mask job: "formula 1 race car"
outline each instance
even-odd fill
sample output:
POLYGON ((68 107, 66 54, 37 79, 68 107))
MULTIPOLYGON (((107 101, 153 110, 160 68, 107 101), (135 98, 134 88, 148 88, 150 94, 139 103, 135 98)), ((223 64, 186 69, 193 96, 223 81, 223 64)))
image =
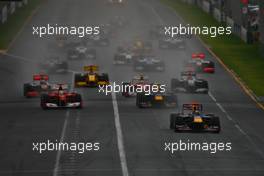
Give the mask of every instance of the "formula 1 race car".
POLYGON ((185 41, 181 39, 175 38, 163 38, 159 40, 159 48, 162 49, 185 49, 185 41))
POLYGON ((110 84, 108 74, 104 73, 101 74, 101 75, 97 73, 98 69, 98 66, 96 65, 90 65, 88 66, 84 66, 84 71, 88 72, 86 73, 78 73, 74 75, 74 83, 75 87, 97 87, 100 85, 106 85, 110 84))
POLYGON ((108 35, 99 34, 101 35, 94 35, 89 37, 85 39, 85 41, 87 45, 88 46, 101 47, 105 47, 110 45, 110 41, 108 37, 106 36, 108 35))
POLYGON ((51 58, 47 58, 40 63, 39 64, 40 69, 41 69, 50 74, 57 73, 64 73, 68 71, 68 63, 66 61, 62 61, 59 57, 49 57, 51 58))
POLYGON ((189 68, 194 71, 201 73, 214 73, 215 71, 215 66, 214 62, 207 60, 203 60, 205 59, 205 55, 202 53, 198 53, 200 54, 193 54, 192 56, 192 60, 188 61, 186 65, 189 68))
POLYGON ((66 57, 70 60, 87 59, 96 59, 96 49, 92 48, 87 48, 87 46, 84 46, 86 45, 79 42, 72 44, 70 48, 69 48, 67 53, 68 57, 66 57))
POLYGON ((149 41, 135 40, 133 44, 132 45, 132 49, 131 47, 132 52, 136 55, 141 55, 150 53, 152 50, 152 43, 149 41))
POLYGON ((209 89, 207 80, 199 79, 196 77, 196 73, 191 71, 183 71, 185 72, 181 72, 181 77, 179 80, 174 78, 171 81, 171 91, 174 92, 178 92, 195 93, 203 93, 207 94, 209 89))
POLYGON ((132 80, 131 82, 123 82, 122 86, 124 87, 124 91, 122 91, 122 96, 127 97, 128 97, 136 96, 137 92, 132 90, 136 90, 141 85, 143 90, 145 85, 150 85, 149 82, 148 78, 147 77, 143 75, 138 75, 140 76, 135 76, 132 80))
POLYGON ((139 56, 136 58, 134 60, 133 66, 135 71, 156 71, 161 72, 165 71, 165 65, 164 61, 163 61, 159 59, 154 56, 142 55, 143 56, 139 56))
POLYGON ((68 92, 67 87, 68 86, 63 84, 59 84, 58 83, 57 88, 53 88, 53 90, 47 93, 42 94, 41 97, 41 101, 40 106, 41 104, 42 109, 49 109, 68 108, 82 108, 82 98, 80 94, 73 92, 68 92))
POLYGON ((136 106, 140 108, 144 108, 159 107, 164 107, 169 108, 176 107, 177 105, 177 100, 176 95, 172 93, 158 92, 152 92, 149 94, 147 94, 143 92, 144 93, 137 93, 136 100, 136 106))
POLYGON ((114 61, 112 62, 116 65, 119 65, 132 64, 132 60, 134 56, 133 52, 128 48, 120 47, 118 47, 117 52, 114 56, 114 61))
POLYGON ((23 93, 26 98, 39 97, 41 93, 49 91, 51 89, 51 85, 48 82, 49 77, 47 75, 41 74, 39 75, 33 75, 33 82, 29 83, 25 83, 23 89, 23 93))
POLYGON ((111 4, 118 4, 122 5, 126 2, 123 2, 126 0, 108 0, 108 3, 111 4))
POLYGON ((203 111, 203 106, 200 104, 195 103, 193 104, 183 104, 181 113, 172 113, 170 116, 170 129, 174 130, 176 132, 186 131, 207 132, 211 132, 218 133, 222 130, 221 129, 219 117, 213 114, 204 114, 203 111))

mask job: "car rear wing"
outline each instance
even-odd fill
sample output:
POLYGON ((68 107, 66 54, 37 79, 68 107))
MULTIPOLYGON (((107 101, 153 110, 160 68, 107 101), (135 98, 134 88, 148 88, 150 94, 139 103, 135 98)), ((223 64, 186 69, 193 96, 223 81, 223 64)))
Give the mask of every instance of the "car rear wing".
POLYGON ((202 104, 197 103, 193 103, 191 104, 183 104, 182 107, 182 112, 184 113, 186 111, 190 111, 195 112, 193 111, 198 111, 202 112, 203 111, 203 107, 202 104))
POLYGON ((52 85, 52 90, 68 90, 69 88, 68 84, 56 84, 52 85))
POLYGON ((43 74, 39 74, 37 75, 33 75, 33 80, 36 81, 48 81, 49 79, 48 75, 43 74))
POLYGON ((188 71, 183 71, 181 72, 181 76, 196 76, 196 72, 193 70, 186 70, 188 71))
POLYGON ((205 54, 203 53, 196 53, 192 54, 192 59, 205 59, 205 54))
POLYGON ((93 72, 99 71, 98 70, 98 66, 96 65, 87 65, 89 66, 85 66, 83 67, 84 71, 93 72))

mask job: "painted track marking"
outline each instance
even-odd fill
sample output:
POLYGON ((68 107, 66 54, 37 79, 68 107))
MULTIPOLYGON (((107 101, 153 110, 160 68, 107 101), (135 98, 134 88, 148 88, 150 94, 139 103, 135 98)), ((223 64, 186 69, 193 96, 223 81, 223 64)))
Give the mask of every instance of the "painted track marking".
POLYGON ((112 92, 112 100, 114 112, 115 120, 115 124, 117 136, 117 140, 119 153, 121 165, 122 171, 123 176, 129 176, 127 164, 126 157, 125 149, 123 139, 122 131, 121 126, 119 113, 117 101, 115 92, 113 90, 112 92))
MULTIPOLYGON (((68 121, 70 114, 69 110, 67 110, 65 119, 61 135, 60 142, 61 143, 63 143, 66 131, 66 126, 67 128, 68 121)), ((59 170, 59 168, 60 164, 59 166, 61 155, 61 150, 58 150, 56 157, 55 166, 53 172, 53 176, 58 176, 59 170)))
MULTIPOLYGON (((68 122, 68 120, 70 116, 70 112, 71 111, 67 110, 66 113, 63 127, 60 140, 60 143, 63 143, 65 137, 66 129, 68 122)), ((59 172, 60 162, 61 155, 61 151, 59 149, 56 156, 55 164, 53 172, 53 176, 58 176, 59 172)), ((71 79, 72 85, 75 85, 73 84, 74 82, 74 72, 75 74, 74 70, 72 73, 72 81, 71 79)), ((73 91, 74 87, 74 86, 72 86, 70 89, 70 91, 73 91)), ((75 119, 78 120, 80 119, 75 119)))

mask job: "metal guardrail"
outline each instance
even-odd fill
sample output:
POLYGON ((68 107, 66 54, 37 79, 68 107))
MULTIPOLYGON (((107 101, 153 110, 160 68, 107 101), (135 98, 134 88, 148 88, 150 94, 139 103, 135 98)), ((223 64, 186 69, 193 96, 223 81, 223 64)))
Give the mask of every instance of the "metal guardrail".
POLYGON ((14 2, 4 2, 6 1, 0 2, 0 25, 1 23, 3 24, 8 20, 8 16, 14 13, 15 13, 16 9, 28 4, 28 0, 21 0, 23 1, 16 2, 12 1, 14 2))

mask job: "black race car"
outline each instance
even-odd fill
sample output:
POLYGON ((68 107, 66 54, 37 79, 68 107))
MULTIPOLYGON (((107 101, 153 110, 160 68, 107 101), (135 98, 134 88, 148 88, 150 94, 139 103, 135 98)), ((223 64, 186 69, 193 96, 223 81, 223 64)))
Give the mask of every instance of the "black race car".
POLYGON ((181 72, 181 77, 182 78, 178 79, 173 78, 171 81, 171 91, 174 92, 178 92, 195 93, 208 93, 209 89, 207 80, 199 79, 196 77, 196 73, 191 71, 183 71, 185 72, 181 72))
POLYGON ((66 87, 68 86, 61 84, 60 83, 57 87, 59 88, 55 88, 47 93, 43 93, 41 96, 41 102, 40 104, 43 109, 49 109, 68 108, 82 108, 82 99, 81 95, 75 92, 69 92, 66 87))
POLYGON ((51 58, 47 58, 40 63, 39 64, 40 69, 45 71, 46 72, 50 74, 57 73, 64 73, 68 71, 68 64, 67 62, 62 60, 58 57, 49 57, 51 58))
POLYGON ((51 88, 51 86, 48 82, 49 76, 44 74, 41 74, 37 75, 33 75, 33 82, 29 83, 25 83, 23 87, 23 93, 26 98, 31 98, 40 96, 40 94, 44 92, 48 92, 51 88))
POLYGON ((88 46, 101 47, 105 47, 110 45, 110 40, 108 36, 108 33, 107 35, 102 33, 103 34, 94 35, 89 37, 84 40, 87 45, 88 46))
POLYGON ((123 5, 125 2, 125 0, 107 0, 109 4, 116 4, 119 5, 117 4, 123 5))
POLYGON ((219 117, 213 114, 204 114, 203 111, 203 106, 200 104, 195 103, 191 104, 183 104, 182 108, 182 112, 178 113, 172 113, 170 116, 170 129, 174 130, 176 132, 187 131, 208 132, 212 132, 219 133, 221 130, 220 122, 219 117))
POLYGON ((159 40, 159 48, 162 49, 185 49, 185 41, 183 39, 175 38, 163 38, 159 40))
POLYGON ((137 93, 136 100, 136 106, 140 108, 144 108, 159 107, 165 107, 169 108, 176 107, 177 105, 177 99, 175 94, 171 93, 163 93, 159 92, 155 93, 153 92, 149 94, 149 95, 145 93, 137 93))
POLYGON ((186 67, 190 70, 201 73, 215 73, 215 66, 214 62, 209 60, 205 60, 205 54, 201 53, 197 53, 199 54, 192 54, 192 60, 190 60, 186 63, 186 67))
POLYGON ((139 56, 134 59, 133 66, 135 71, 154 71, 163 72, 165 69, 165 65, 164 61, 163 61, 159 59, 154 56, 142 55, 143 56, 139 56))
POLYGON ((135 55, 142 55, 151 53, 151 52, 153 49, 152 43, 151 41, 135 40, 132 44, 131 50, 134 54, 135 55))
POLYGON ((85 43, 81 42, 75 42, 77 43, 72 43, 71 47, 68 48, 67 57, 70 60, 87 59, 96 59, 96 49, 92 48, 88 48, 85 43))
POLYGON ((117 65, 132 64, 132 60, 134 56, 133 52, 128 48, 120 47, 118 47, 117 52, 114 56, 114 59, 113 63, 117 65))

